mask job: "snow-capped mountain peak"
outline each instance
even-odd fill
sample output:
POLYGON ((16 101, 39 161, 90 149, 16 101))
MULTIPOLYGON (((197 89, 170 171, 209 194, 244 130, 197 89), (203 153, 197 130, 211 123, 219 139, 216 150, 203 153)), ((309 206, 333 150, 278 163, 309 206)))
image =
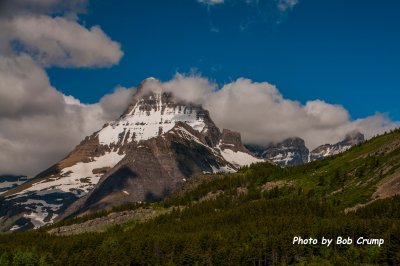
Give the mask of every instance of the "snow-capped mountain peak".
POLYGON ((98 134, 100 145, 108 145, 121 143, 138 142, 142 140, 147 140, 161 135, 171 130, 177 122, 182 122, 187 124, 201 133, 206 127, 204 118, 207 114, 203 109, 198 106, 181 104, 177 104, 173 101, 171 93, 156 92, 152 92, 138 99, 135 98, 125 114, 118 120, 107 124, 98 134))
POLYGON ((291 166, 300 165, 308 162, 309 151, 305 145, 305 143, 303 139, 296 137, 288 138, 281 142, 265 146, 253 145, 247 145, 246 147, 259 157, 264 158, 268 160, 281 166, 291 166))
POLYGON ((163 198, 192 176, 215 172, 232 172, 245 165, 262 161, 251 154, 241 143, 240 134, 225 130, 221 133, 210 117, 209 113, 200 106, 175 100, 171 93, 163 90, 157 79, 146 79, 138 89, 128 107, 119 119, 106 124, 102 129, 83 140, 67 157, 23 185, 3 193, 5 199, 0 202, 0 218, 5 222, 0 226, 3 230, 27 228, 36 228, 52 222, 68 213, 84 212, 136 201, 150 201, 163 198))
POLYGON ((357 131, 354 131, 347 134, 346 135, 343 141, 341 141, 335 144, 328 144, 322 145, 310 152, 310 161, 312 161, 322 159, 326 157, 336 155, 344 152, 348 150, 352 147, 361 143, 364 141, 364 135, 357 131))

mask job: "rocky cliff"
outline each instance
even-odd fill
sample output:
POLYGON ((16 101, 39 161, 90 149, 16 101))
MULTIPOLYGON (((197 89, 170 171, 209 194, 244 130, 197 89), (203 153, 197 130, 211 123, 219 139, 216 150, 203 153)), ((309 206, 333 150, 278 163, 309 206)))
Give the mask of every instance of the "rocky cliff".
POLYGON ((295 137, 293 138, 289 138, 279 143, 264 146, 256 145, 246 145, 246 147, 258 157, 263 158, 282 166, 291 166, 300 165, 308 162, 309 151, 305 145, 304 139, 299 138, 295 137))

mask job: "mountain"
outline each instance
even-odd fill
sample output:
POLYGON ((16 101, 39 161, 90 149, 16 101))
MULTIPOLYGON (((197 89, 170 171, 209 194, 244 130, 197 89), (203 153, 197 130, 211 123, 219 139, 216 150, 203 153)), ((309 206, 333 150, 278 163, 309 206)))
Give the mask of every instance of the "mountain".
POLYGON ((335 144, 325 144, 318 147, 309 153, 309 148, 307 148, 303 139, 297 137, 289 138, 281 142, 264 146, 260 145, 245 145, 247 149, 251 151, 255 155, 260 158, 263 158, 283 167, 301 165, 312 161, 324 159, 324 158, 345 152, 352 147, 364 142, 364 135, 357 131, 355 131, 347 134, 343 140, 335 144))
POLYGON ((318 147, 310 152, 310 161, 320 160, 321 159, 341 153, 345 152, 346 151, 352 147, 364 142, 364 135, 357 131, 355 131, 346 135, 345 139, 335 144, 328 144, 322 145, 318 147))
POLYGON ((158 82, 154 79, 146 79, 140 86, 127 109, 120 118, 107 124, 99 131, 85 138, 66 158, 39 174, 32 180, 5 193, 0 201, 0 229, 5 230, 15 230, 25 228, 37 228, 68 215, 96 211, 129 202, 149 202, 159 200, 170 194, 193 176, 219 172, 233 172, 245 165, 263 161, 253 156, 241 143, 240 134, 226 130, 221 132, 213 122, 206 110, 197 105, 177 101, 172 94, 157 88, 153 90, 145 90, 158 82))
POLYGON ((14 188, 28 181, 28 177, 27 176, 9 175, 0 175, 0 195, 8 191, 9 190, 14 188))
POLYGON ((303 164, 308 162, 309 152, 307 148, 303 139, 296 137, 292 138, 289 138, 281 142, 276 144, 272 144, 265 146, 250 145, 246 145, 247 148, 257 156, 261 158, 264 158, 272 162, 281 166, 294 166, 303 164))

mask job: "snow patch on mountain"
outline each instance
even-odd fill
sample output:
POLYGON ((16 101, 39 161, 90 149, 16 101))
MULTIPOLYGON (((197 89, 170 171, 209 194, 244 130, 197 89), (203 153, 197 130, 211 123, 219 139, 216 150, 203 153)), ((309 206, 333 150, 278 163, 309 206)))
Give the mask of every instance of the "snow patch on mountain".
POLYGON ((162 96, 161 92, 149 97, 154 98, 155 103, 152 109, 150 110, 144 106, 144 99, 139 100, 130 112, 119 120, 106 125, 98 134, 100 144, 105 145, 115 144, 120 141, 125 142, 125 141, 129 142, 145 140, 156 137, 171 130, 177 122, 183 122, 187 124, 197 131, 201 132, 205 129, 205 124, 201 112, 195 108, 182 105, 178 105, 172 107, 162 101, 162 96))
POLYGON ((187 139, 192 140, 201 145, 209 149, 211 149, 210 147, 206 145, 202 142, 195 136, 185 129, 186 128, 179 127, 177 129, 179 135, 187 139))
POLYGON ((82 196, 87 193, 97 184, 101 177, 102 173, 94 173, 94 170, 107 167, 110 168, 114 167, 117 163, 123 159, 125 155, 121 155, 114 151, 105 154, 99 157, 91 158, 92 161, 87 163, 80 162, 70 167, 62 169, 60 177, 53 179, 45 180, 35 183, 30 187, 20 192, 19 194, 29 192, 35 192, 46 191, 51 192, 52 190, 56 190, 66 192, 72 192, 78 196, 82 196))
POLYGON ((26 205, 26 209, 31 212, 28 214, 24 214, 24 217, 30 219, 31 223, 33 224, 35 229, 49 223, 53 223, 54 219, 58 216, 54 212, 58 211, 62 206, 62 204, 57 205, 55 204, 50 204, 43 200, 38 200, 30 199, 25 202, 18 204, 21 205, 26 205), (49 218, 49 212, 53 213, 49 218), (30 207, 33 206, 35 207, 30 207))
POLYGON ((281 165, 288 166, 290 162, 291 162, 295 159, 294 158, 295 153, 293 152, 287 152, 287 154, 279 154, 273 157, 269 158, 270 160, 279 165, 281 165))
POLYGON ((19 176, 3 175, 5 176, 0 176, 0 195, 8 191, 9 190, 21 185, 29 180, 28 177, 24 176, 19 176))
MULTIPOLYGON (((195 136, 189 132, 185 129, 179 127, 178 130, 183 137, 190 139, 212 151, 216 156, 221 157, 226 161, 238 168, 249 165, 253 163, 264 162, 264 160, 255 157, 248 153, 240 151, 234 151, 225 147, 234 147, 234 144, 224 144, 225 149, 221 149, 221 142, 214 148, 209 147, 202 142, 195 136)), ((218 168, 214 167, 213 169, 214 173, 219 172, 231 172, 236 170, 229 167, 220 167, 218 168)))
POLYGON ((301 165, 308 162, 309 152, 307 148, 303 139, 296 137, 292 137, 294 138, 289 138, 279 143, 271 144, 265 146, 249 145, 246 146, 247 148, 259 157, 264 158, 274 163, 284 167, 289 166, 301 165))
POLYGON ((346 135, 344 140, 335 144, 328 144, 322 145, 313 150, 310 154, 310 161, 319 160, 324 158, 342 153, 348 150, 354 146, 359 144, 363 142, 364 140, 364 135, 357 131, 353 132, 351 132, 346 135))
POLYGON ((235 166, 239 168, 245 166, 251 165, 253 163, 264 162, 264 160, 260 159, 257 158, 247 153, 239 151, 236 152, 232 150, 228 149, 220 149, 221 153, 224 159, 229 162, 235 166))
MULTIPOLYGON (((212 173, 234 173, 238 170, 236 170, 228 166, 221 166, 219 167, 211 166, 212 170, 212 173)), ((206 172, 205 173, 206 175, 206 172)))

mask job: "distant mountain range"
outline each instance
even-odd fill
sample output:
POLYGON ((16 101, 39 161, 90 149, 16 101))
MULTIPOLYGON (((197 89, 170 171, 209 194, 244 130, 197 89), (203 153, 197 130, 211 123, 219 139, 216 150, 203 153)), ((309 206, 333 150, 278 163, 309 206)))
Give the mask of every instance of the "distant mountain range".
POLYGON ((325 144, 318 147, 311 151, 307 148, 303 139, 296 137, 287 139, 279 143, 264 146, 250 145, 246 145, 247 148, 257 156, 268 160, 281 166, 294 166, 303 164, 317 160, 320 160, 346 151, 352 147, 361 143, 364 141, 364 135, 359 132, 352 132, 346 135, 345 139, 335 144, 325 144))

